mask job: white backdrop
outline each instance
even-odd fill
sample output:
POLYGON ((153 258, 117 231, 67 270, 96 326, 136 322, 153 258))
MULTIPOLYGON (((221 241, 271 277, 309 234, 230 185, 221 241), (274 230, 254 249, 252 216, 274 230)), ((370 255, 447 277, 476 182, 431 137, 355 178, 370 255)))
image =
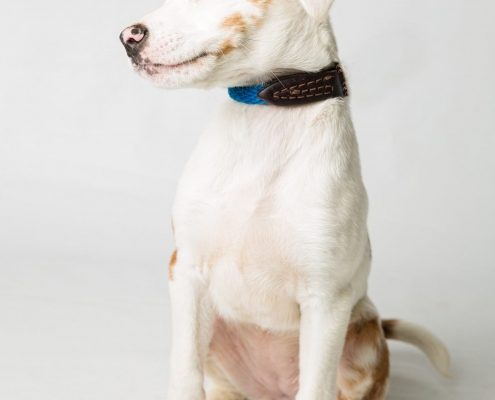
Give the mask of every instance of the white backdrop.
MULTIPOLYGON (((207 118, 226 96, 224 91, 159 91, 132 73, 117 37, 123 27, 160 5, 160 0, 121 1, 1 0, 2 39, 0 62, 0 398, 11 400, 108 400, 163 399, 166 387, 169 344, 169 310, 166 283, 166 266, 171 248, 170 209, 178 176, 207 118)), ((361 147, 364 175, 370 196, 370 227, 374 249, 374 270, 371 280, 371 294, 385 317, 400 317, 427 325, 447 341, 453 355, 453 379, 439 378, 419 352, 403 345, 393 345, 391 400, 488 400, 494 397, 495 318, 493 313, 495 272, 495 157, 494 5, 491 1, 427 0, 337 0, 331 14, 353 91, 353 111, 361 147)))

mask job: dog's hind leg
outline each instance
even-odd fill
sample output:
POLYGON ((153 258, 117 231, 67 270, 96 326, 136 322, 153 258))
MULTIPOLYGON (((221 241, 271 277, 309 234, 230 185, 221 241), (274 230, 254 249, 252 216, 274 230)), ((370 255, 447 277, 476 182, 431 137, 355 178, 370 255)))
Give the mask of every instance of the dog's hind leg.
POLYGON ((235 388, 228 380, 222 372, 215 364, 213 360, 208 360, 205 369, 207 375, 212 384, 212 388, 208 391, 207 396, 207 400, 246 400, 246 397, 239 393, 237 391, 235 388))
POLYGON ((389 352, 380 319, 376 316, 370 319, 366 318, 354 321, 350 324, 347 335, 343 355, 339 366, 338 375, 338 400, 382 400, 385 398, 388 386, 389 370, 389 352))

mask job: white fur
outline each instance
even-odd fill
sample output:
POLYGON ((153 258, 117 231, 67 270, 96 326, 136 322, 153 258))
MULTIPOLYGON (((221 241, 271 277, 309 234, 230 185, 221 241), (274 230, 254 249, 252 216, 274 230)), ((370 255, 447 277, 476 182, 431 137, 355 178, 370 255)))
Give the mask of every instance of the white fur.
POLYGON ((450 358, 449 353, 446 347, 439 339, 426 329, 418 325, 408 322, 398 320, 394 328, 394 339, 411 344, 421 349, 427 356, 438 371, 443 375, 449 377, 450 358))
MULTIPOLYGON (((366 294, 370 260, 370 250, 367 229, 367 198, 361 177, 358 150, 347 99, 333 99, 311 105, 294 108, 241 105, 228 100, 201 137, 180 181, 173 213, 178 258, 170 284, 173 318, 173 344, 169 400, 202 400, 204 365, 215 317, 241 323, 249 323, 273 332, 300 332, 300 372, 298 400, 334 400, 336 396, 336 374, 352 309, 366 294)), ((136 67, 141 74, 162 87, 238 85, 270 79, 276 74, 295 70, 316 71, 338 60, 336 46, 327 14, 331 0, 274 0, 265 8, 251 0, 167 0, 162 8, 139 21, 148 27, 150 35, 141 56, 153 69, 136 67), (247 26, 242 31, 224 24, 226 17, 241 14, 247 26), (236 48, 224 56, 218 51, 229 40, 236 48), (181 63, 202 54, 202 58, 190 63, 181 63)))

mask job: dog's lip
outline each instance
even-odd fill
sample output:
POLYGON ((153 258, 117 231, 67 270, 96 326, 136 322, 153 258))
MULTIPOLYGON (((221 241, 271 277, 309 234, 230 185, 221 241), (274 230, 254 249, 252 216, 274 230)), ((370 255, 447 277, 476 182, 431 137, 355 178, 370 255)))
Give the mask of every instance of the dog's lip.
POLYGON ((174 64, 154 63, 149 61, 143 62, 133 62, 137 67, 144 68, 150 68, 148 67, 157 68, 172 69, 192 64, 199 60, 208 56, 212 55, 211 53, 203 52, 196 56, 174 64))

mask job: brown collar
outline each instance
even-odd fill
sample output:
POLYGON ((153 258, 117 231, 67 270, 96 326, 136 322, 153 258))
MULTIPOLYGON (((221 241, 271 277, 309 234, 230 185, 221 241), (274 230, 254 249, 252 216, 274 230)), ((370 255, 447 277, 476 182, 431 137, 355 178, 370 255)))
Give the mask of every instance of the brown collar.
POLYGON ((237 101, 247 104, 270 104, 280 106, 286 106, 307 104, 332 98, 339 98, 348 96, 348 91, 344 74, 339 64, 334 64, 318 72, 313 73, 309 72, 304 72, 278 77, 267 83, 254 86, 229 88, 229 93, 230 97, 237 101))

